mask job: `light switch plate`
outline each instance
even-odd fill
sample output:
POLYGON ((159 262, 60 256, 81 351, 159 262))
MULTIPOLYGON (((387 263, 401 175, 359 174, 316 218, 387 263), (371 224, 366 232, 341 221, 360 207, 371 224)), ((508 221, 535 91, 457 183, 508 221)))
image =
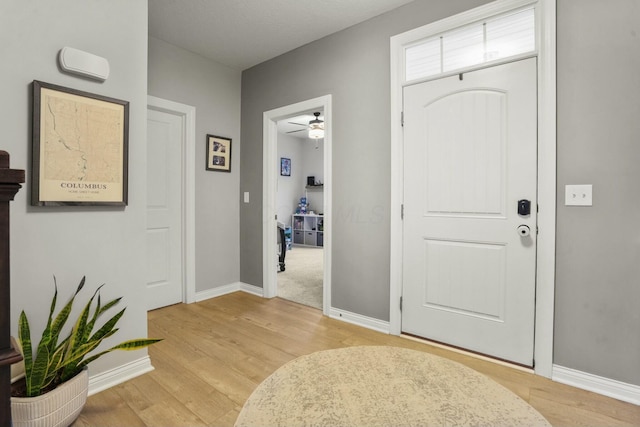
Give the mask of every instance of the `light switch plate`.
POLYGON ((249 192, 244 192, 244 196, 243 194, 244 199, 244 203, 249 203, 249 192))
POLYGON ((592 206, 592 185, 565 185, 565 206, 592 206))

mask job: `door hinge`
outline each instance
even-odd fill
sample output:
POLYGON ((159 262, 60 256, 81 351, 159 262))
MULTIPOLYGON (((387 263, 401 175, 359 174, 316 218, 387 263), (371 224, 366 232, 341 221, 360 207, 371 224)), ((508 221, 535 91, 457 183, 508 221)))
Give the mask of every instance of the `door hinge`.
POLYGON ((404 113, 402 110, 401 115, 401 127, 404 127, 404 113))
POLYGON ((401 220, 405 219, 404 218, 404 204, 401 204, 401 220))
POLYGON ((403 298, 401 295, 400 300, 400 311, 402 311, 403 305, 403 298))

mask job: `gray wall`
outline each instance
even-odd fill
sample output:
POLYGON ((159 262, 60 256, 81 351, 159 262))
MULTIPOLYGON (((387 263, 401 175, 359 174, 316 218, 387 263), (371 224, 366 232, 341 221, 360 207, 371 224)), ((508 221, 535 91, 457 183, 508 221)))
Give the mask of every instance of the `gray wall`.
POLYGON ((150 95, 196 107, 196 179, 195 195, 196 199, 196 291, 202 291, 239 281, 239 229, 240 133, 240 72, 224 66, 150 36, 149 49, 148 89, 150 95), (232 138, 232 163, 230 174, 205 170, 206 158, 205 142, 207 133, 232 138))
MULTIPOLYGON (((143 0, 88 1, 84 0, 3 0, 0 5, 0 55, 2 62, 0 69, 0 113, 2 129, 0 148, 11 153, 12 168, 27 169, 27 183, 11 206, 11 332, 16 335, 18 314, 24 308, 32 324, 32 334, 39 336, 45 324, 53 291, 53 275, 57 275, 59 292, 58 305, 66 301, 83 275, 88 276, 84 297, 104 282, 103 298, 124 297, 123 306, 129 307, 120 322, 120 332, 109 340, 111 345, 126 339, 147 336, 146 311, 144 302, 145 278, 146 168, 147 2, 143 0), (130 101, 129 160, 129 205, 125 208, 37 208, 29 206, 31 127, 31 83, 34 79, 130 101), (111 71, 108 81, 100 83, 60 73, 56 65, 57 53, 63 46, 71 46, 109 59, 111 71)), ((146 354, 146 350, 135 352, 115 352, 92 364, 92 375, 137 359, 146 354)))
POLYGON ((262 287, 262 113, 269 110, 327 94, 333 95, 333 206, 332 305, 337 308, 383 320, 389 320, 390 164, 390 66, 389 37, 483 4, 488 0, 437 1, 420 0, 320 40, 244 71, 242 78, 242 122, 241 191, 251 192, 251 203, 240 205, 240 243, 241 281, 262 287))
POLYGON ((586 1, 558 0, 557 16, 558 122, 558 180, 556 302, 554 363, 640 386, 640 234, 638 227, 640 203, 638 188, 640 180, 640 4, 637 0, 590 0, 586 1), (564 188, 565 184, 593 184, 593 207, 564 207, 564 188))

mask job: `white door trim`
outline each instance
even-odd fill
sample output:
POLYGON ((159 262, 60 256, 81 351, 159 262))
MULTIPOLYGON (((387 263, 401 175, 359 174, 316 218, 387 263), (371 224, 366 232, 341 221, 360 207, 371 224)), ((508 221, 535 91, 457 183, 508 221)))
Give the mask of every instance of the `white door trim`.
POLYGON ((183 197, 182 224, 183 254, 182 301, 186 303, 195 302, 195 116, 196 111, 195 107, 151 96, 147 96, 147 108, 172 114, 182 117, 184 141, 182 161, 182 193, 183 197))
POLYGON ((401 334, 401 314, 399 302, 402 294, 402 231, 401 206, 403 202, 403 136, 401 123, 403 76, 403 46, 435 34, 534 3, 537 9, 538 65, 538 221, 539 232, 538 241, 536 296, 535 342, 534 356, 536 373, 549 378, 552 374, 555 272, 556 161, 556 29, 555 25, 556 0, 498 0, 488 4, 407 32, 391 38, 391 225, 390 260, 390 332, 397 335, 401 334))
POLYGON ((332 107, 332 95, 327 95, 271 110, 263 113, 263 248, 263 281, 264 297, 269 298, 275 297, 277 292, 277 254, 273 249, 277 244, 276 227, 270 224, 275 224, 278 165, 277 152, 277 121, 281 119, 314 109, 320 109, 324 110, 325 125, 324 148, 324 184, 323 189, 324 211, 324 233, 323 314, 328 316, 331 305, 331 273, 332 217, 332 107))

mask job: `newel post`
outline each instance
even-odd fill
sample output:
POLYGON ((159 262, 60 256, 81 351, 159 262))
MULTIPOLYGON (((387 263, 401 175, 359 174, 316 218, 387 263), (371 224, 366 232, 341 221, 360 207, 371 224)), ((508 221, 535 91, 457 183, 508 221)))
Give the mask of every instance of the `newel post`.
POLYGON ((10 169, 8 152, 0 151, 0 426, 11 426, 11 407, 10 403, 11 385, 11 364, 21 361, 21 356, 12 345, 10 337, 10 266, 9 259, 10 255, 9 234, 9 202, 13 200, 15 195, 21 187, 21 183, 25 182, 25 170, 10 169))

